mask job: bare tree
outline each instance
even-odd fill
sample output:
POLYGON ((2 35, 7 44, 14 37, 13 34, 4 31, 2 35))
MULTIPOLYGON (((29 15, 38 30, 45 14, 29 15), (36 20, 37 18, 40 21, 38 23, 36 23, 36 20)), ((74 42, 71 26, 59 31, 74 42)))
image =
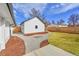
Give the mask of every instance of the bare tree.
POLYGON ((56 24, 59 25, 60 25, 60 22, 58 20, 56 24))
POLYGON ((71 26, 77 26, 78 24, 79 18, 79 14, 73 14, 69 17, 68 21, 68 25, 71 26))
POLYGON ((59 19, 61 20, 59 21, 60 25, 63 25, 65 21, 63 19, 59 19))
POLYGON ((37 10, 34 8, 32 8, 30 13, 28 14, 33 17, 38 16, 40 16, 41 15, 39 10, 37 10))
POLYGON ((76 25, 79 26, 79 14, 77 14, 76 17, 76 21, 77 21, 76 25))
POLYGON ((52 24, 55 24, 55 22, 56 21, 52 20, 52 24))
POLYGON ((41 14, 39 10, 37 10, 34 8, 33 9, 32 7, 31 12, 29 12, 29 15, 32 17, 38 17, 43 20, 46 24, 51 24, 48 22, 47 21, 44 16, 44 15, 41 14))
POLYGON ((57 21, 57 25, 63 25, 65 21, 63 19, 59 19, 61 20, 57 21))

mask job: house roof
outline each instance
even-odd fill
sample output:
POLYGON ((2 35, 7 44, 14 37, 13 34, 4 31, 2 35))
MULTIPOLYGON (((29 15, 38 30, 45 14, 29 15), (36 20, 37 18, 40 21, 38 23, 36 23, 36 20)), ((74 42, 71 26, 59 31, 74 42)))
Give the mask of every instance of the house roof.
POLYGON ((11 3, 7 3, 7 6, 9 10, 10 14, 12 18, 12 20, 14 23, 15 26, 16 24, 13 11, 13 7, 11 3))
MULTIPOLYGON (((36 16, 36 17, 37 18, 43 23, 44 23, 45 25, 49 23, 45 20, 40 18, 41 17, 36 16)), ((24 22, 28 21, 34 18, 36 18, 34 17, 32 18, 30 18, 22 22, 20 25, 24 24, 24 22)))
POLYGON ((10 25, 15 25, 15 23, 13 14, 12 10, 13 12, 12 8, 12 4, 8 4, 4 3, 2 4, 0 4, 0 16, 4 18, 4 19, 10 23, 10 25))

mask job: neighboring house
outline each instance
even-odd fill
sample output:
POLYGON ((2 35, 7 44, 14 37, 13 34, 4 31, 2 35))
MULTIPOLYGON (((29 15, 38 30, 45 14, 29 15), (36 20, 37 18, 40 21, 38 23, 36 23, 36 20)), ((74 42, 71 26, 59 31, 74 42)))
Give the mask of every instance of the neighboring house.
POLYGON ((2 3, 4 4, 0 4, 0 50, 5 49, 5 45, 9 38, 10 38, 11 34, 11 30, 10 29, 11 25, 15 25, 12 12, 11 7, 12 9, 11 4, 6 4, 2 3))
POLYGON ((58 27, 69 27, 66 25, 58 25, 58 27))
POLYGON ((27 20, 21 23, 21 29, 22 33, 27 34, 25 35, 29 34, 38 33, 38 34, 43 32, 47 32, 46 31, 47 22, 44 20, 43 20, 39 17, 34 17, 32 18, 27 20))

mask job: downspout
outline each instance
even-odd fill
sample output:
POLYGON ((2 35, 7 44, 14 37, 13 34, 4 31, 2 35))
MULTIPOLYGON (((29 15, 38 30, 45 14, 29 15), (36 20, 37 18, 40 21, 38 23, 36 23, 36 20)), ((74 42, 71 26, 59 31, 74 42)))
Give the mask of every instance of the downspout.
POLYGON ((9 25, 10 35, 11 38, 11 25, 9 25))

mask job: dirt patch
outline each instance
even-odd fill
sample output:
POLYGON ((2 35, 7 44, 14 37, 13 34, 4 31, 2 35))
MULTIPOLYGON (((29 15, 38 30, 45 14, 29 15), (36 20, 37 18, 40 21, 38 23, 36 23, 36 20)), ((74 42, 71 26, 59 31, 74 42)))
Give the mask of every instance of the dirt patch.
POLYGON ((48 40, 45 40, 40 43, 40 48, 45 46, 48 45, 48 40))
POLYGON ((25 46, 24 41, 20 38, 16 36, 12 36, 6 44, 6 48, 1 51, 0 54, 0 55, 5 56, 20 56, 25 54, 25 46))

